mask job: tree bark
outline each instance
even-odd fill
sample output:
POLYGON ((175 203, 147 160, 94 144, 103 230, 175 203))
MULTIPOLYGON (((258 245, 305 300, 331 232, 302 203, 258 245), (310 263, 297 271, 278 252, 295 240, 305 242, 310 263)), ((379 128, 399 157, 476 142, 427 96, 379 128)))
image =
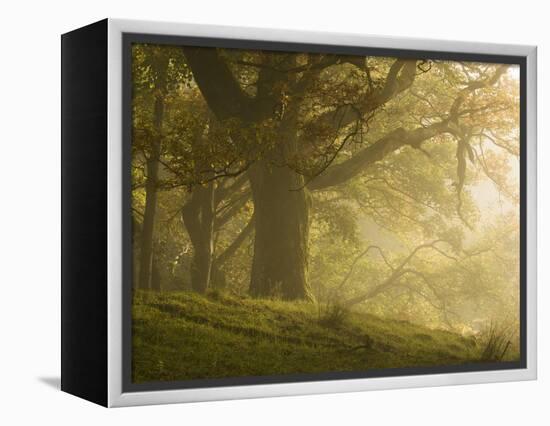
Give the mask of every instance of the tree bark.
POLYGON ((287 166, 278 166, 260 161, 249 170, 254 202, 255 229, 254 252, 251 275, 250 294, 256 297, 280 297, 287 300, 310 299, 311 295, 308 279, 308 252, 310 199, 304 184, 303 177, 297 174, 287 166))

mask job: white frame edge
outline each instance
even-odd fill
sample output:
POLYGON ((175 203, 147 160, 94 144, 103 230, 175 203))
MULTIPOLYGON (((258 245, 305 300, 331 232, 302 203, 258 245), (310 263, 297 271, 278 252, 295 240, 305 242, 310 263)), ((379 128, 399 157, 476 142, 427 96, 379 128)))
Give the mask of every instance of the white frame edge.
POLYGON ((537 168, 536 145, 537 95, 536 47, 532 46, 495 44, 373 36, 352 34, 305 32, 292 30, 268 29, 109 19, 108 26, 108 204, 107 210, 108 254, 108 401, 109 407, 267 397, 377 390, 417 387, 531 380, 535 380, 537 376, 537 301, 536 297, 537 269, 537 168), (358 379, 234 386, 122 393, 122 240, 121 236, 122 220, 122 33, 164 34, 169 35, 306 43, 330 45, 342 45, 434 51, 522 56, 527 57, 527 212, 527 334, 527 368, 523 369, 358 379))

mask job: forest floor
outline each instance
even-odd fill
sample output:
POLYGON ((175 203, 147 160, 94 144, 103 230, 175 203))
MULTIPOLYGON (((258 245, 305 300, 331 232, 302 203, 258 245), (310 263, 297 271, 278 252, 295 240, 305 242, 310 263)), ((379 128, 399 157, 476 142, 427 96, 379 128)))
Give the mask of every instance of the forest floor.
POLYGON ((133 312, 133 383, 197 379, 330 372, 357 371, 387 368, 455 365, 479 362, 481 350, 475 338, 440 330, 434 330, 403 321, 389 320, 366 314, 350 313, 341 320, 319 316, 318 308, 313 304, 242 298, 217 292, 204 296, 189 292, 160 293, 138 292, 134 295, 133 312))

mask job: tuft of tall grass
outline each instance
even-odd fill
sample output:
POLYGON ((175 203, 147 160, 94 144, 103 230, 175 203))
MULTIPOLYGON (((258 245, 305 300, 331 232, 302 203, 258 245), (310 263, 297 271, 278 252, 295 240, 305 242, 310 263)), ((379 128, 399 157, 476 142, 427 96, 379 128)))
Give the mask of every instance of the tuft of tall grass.
POLYGON ((514 335, 514 331, 510 330, 510 328, 491 323, 486 331, 482 333, 481 340, 481 350, 480 361, 485 362, 501 362, 511 347, 514 335))
POLYGON ((349 315, 349 310, 340 304, 336 303, 328 303, 324 312, 320 312, 319 319, 319 324, 325 327, 335 329, 340 327, 344 324, 346 320, 349 315))

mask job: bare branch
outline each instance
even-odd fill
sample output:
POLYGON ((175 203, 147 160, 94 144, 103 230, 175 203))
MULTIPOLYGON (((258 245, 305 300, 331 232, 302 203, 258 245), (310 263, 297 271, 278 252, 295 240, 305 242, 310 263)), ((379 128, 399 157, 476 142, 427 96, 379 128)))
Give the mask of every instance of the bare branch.
POLYGON ((368 254, 370 250, 377 250, 388 267, 393 271, 394 269, 392 265, 389 262, 382 249, 378 246, 374 245, 370 245, 354 259, 350 268, 342 281, 336 290, 337 292, 341 291, 352 275, 355 267, 361 258, 368 254))

